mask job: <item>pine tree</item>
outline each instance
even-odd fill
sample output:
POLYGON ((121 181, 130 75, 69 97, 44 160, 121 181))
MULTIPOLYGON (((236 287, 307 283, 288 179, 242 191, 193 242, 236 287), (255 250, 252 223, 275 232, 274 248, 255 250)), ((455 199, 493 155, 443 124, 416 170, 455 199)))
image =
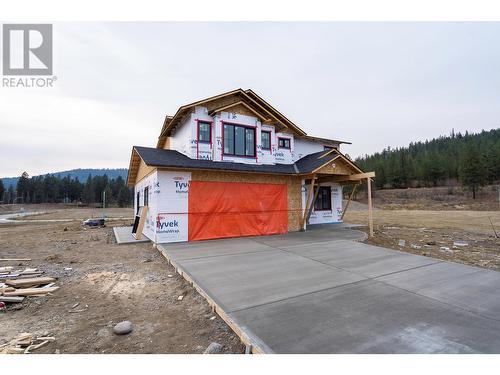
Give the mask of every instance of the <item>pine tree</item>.
POLYGON ((0 201, 4 203, 6 203, 2 201, 4 201, 4 196, 5 188, 2 180, 0 178, 0 201))
POLYGON ((87 204, 95 203, 95 195, 94 186, 92 178, 92 177, 89 173, 89 175, 83 189, 83 194, 82 192, 83 197, 83 201, 87 204))
POLYGON ((473 195, 473 199, 475 199, 477 190, 486 184, 487 181, 486 166, 484 159, 480 153, 475 143, 469 142, 464 151, 462 158, 460 173, 460 179, 463 186, 471 190, 473 195))

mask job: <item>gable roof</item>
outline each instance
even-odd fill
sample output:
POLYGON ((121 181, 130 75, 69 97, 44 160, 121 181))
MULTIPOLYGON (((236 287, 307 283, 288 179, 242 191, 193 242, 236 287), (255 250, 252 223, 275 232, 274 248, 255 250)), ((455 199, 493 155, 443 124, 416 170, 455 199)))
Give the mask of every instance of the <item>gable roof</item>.
POLYGON ((229 109, 236 105, 243 105, 253 113, 264 123, 273 123, 280 131, 289 130, 301 137, 312 140, 316 140, 331 143, 349 143, 346 142, 328 139, 312 137, 307 135, 306 132, 299 127, 271 105, 250 89, 244 90, 240 88, 234 90, 181 106, 173 116, 166 116, 157 144, 157 148, 163 148, 167 138, 183 121, 194 109, 194 107, 202 105, 206 107, 211 115, 217 112, 229 109))
POLYGON ((213 170, 239 172, 260 173, 264 174, 299 175, 306 175, 318 170, 329 163, 334 160, 340 159, 352 166, 353 171, 358 172, 362 172, 360 168, 353 163, 346 157, 336 149, 319 152, 307 155, 297 161, 293 164, 276 164, 272 165, 264 164, 248 164, 235 162, 192 159, 185 155, 175 150, 171 150, 146 147, 134 146, 132 152, 127 181, 128 186, 133 186, 134 182, 130 180, 135 176, 141 160, 148 166, 153 167, 189 170, 213 170))

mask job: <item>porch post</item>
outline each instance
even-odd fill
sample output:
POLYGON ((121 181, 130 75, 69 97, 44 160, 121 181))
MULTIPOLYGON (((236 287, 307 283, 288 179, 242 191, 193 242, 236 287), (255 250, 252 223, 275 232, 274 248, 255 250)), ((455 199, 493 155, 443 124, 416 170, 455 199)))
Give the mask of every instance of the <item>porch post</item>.
POLYGON ((372 202, 371 183, 371 178, 367 177, 367 184, 368 204, 368 210, 369 230, 369 236, 373 238, 373 225, 372 206, 372 202))

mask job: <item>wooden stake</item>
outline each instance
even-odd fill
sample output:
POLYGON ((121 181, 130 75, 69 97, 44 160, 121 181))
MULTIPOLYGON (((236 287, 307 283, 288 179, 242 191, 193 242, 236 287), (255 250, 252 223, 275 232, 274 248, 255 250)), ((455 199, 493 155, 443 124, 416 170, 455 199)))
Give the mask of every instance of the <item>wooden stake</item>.
POLYGON ((488 217, 489 220, 494 233, 496 238, 500 238, 499 237, 492 222, 491 217, 488 217))
POLYGON ((348 200, 341 216, 341 220, 343 220, 345 214, 353 197, 355 193, 356 187, 357 189, 357 185, 358 184, 354 185, 353 190, 352 190, 348 200))
POLYGON ((373 223, 372 206, 371 179, 367 177, 367 184, 368 204, 368 209, 369 229, 369 236, 373 238, 373 223))

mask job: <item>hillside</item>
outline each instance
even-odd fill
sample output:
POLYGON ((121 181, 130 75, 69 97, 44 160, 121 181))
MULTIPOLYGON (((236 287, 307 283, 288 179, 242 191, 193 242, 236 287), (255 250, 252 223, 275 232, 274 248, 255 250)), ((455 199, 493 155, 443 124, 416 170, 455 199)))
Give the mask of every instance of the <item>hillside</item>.
MULTIPOLYGON (((81 182, 85 182, 89 175, 96 176, 102 176, 106 174, 109 179, 115 179, 119 176, 126 180, 128 169, 126 168, 121 168, 109 169, 105 168, 99 169, 82 169, 81 168, 72 170, 57 172, 49 173, 47 174, 62 178, 63 177, 68 176, 72 179, 78 178, 81 182)), ((15 189, 19 177, 7 177, 3 178, 0 178, 2 180, 6 190, 7 190, 11 184, 15 189)))
POLYGON ((366 155, 355 160, 362 169, 376 172, 375 185, 376 189, 441 186, 450 186, 461 184, 475 189, 488 184, 494 184, 500 182, 500 128, 473 134, 452 133, 448 136, 444 136, 423 142, 410 143, 407 147, 391 149, 390 147, 372 155, 366 155))

